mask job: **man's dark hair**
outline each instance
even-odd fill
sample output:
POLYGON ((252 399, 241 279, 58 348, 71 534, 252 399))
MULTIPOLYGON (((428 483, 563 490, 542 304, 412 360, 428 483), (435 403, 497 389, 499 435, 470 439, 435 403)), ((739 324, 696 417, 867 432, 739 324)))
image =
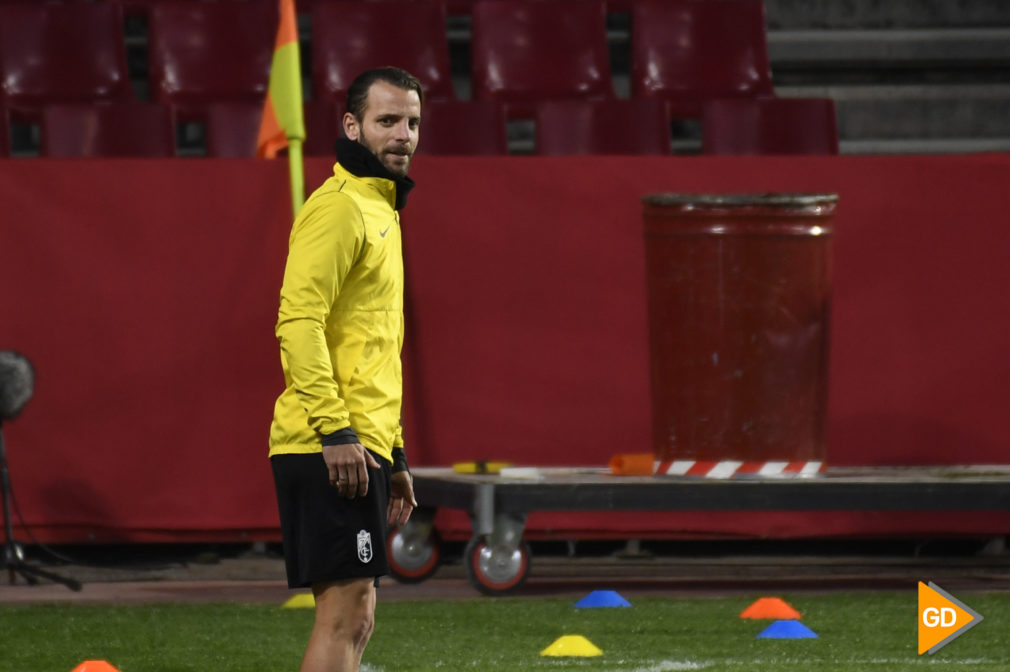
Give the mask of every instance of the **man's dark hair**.
POLYGON ((367 102, 367 95, 371 85, 378 80, 408 91, 413 90, 417 93, 422 104, 424 100, 423 90, 419 80, 405 70, 395 67, 389 66, 365 71, 358 75, 351 84, 347 92, 347 103, 346 110, 352 114, 358 121, 362 121, 367 102))

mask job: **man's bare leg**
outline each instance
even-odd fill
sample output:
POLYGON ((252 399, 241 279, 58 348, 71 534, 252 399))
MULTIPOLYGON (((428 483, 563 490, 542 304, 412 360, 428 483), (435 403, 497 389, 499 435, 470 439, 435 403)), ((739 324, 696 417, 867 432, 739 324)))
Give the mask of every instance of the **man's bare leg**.
POLYGON ((364 651, 374 628, 374 615, 376 599, 373 577, 336 582, 315 584, 313 589, 316 605, 314 625, 301 668, 301 672, 357 672, 364 651))

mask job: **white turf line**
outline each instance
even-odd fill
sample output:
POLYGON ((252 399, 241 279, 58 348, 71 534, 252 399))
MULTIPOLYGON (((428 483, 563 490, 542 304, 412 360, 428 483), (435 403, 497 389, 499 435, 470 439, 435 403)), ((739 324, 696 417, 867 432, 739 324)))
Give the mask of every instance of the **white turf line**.
MULTIPOLYGON (((776 659, 721 659, 717 661, 663 660, 632 668, 621 666, 622 661, 614 661, 619 667, 612 668, 611 672, 686 672, 696 670, 703 670, 715 664, 748 667, 756 665, 772 666, 777 664, 796 665, 812 662, 808 659, 776 659)), ((991 665, 1004 662, 1003 660, 980 658, 948 660, 929 658, 920 658, 920 664, 940 666, 953 666, 960 667, 978 665, 991 665)), ((883 657, 872 659, 836 661, 824 660, 814 662, 835 665, 842 662, 854 665, 871 666, 878 665, 885 669, 896 664, 904 664, 911 661, 906 658, 888 659, 883 657)), ((551 667, 562 667, 581 664, 583 659, 575 658, 571 659, 560 658, 547 661, 539 661, 551 667)), ((360 672, 385 672, 385 667, 363 663, 360 668, 360 672)), ((473 660, 469 667, 486 667, 486 661, 473 660)), ((445 665, 443 661, 439 661, 434 667, 440 668, 445 665)))
MULTIPOLYGON (((716 661, 678 661, 666 660, 632 668, 620 666, 621 661, 615 661, 618 666, 611 668, 610 672, 676 672, 696 670, 703 670, 715 664, 748 667, 757 665, 770 666, 778 664, 793 665, 810 664, 810 659, 785 659, 777 658, 764 660, 760 659, 723 659, 716 661)), ((960 667, 978 665, 991 665, 1004 662, 1003 660, 980 658, 950 660, 923 658, 919 662, 926 665, 960 667)), ((835 665, 843 662, 851 665, 876 666, 886 669, 894 665, 908 663, 911 659, 903 658, 890 659, 884 658, 837 661, 824 660, 812 662, 823 664, 835 665)), ((557 659, 549 662, 551 666, 564 667, 570 664, 580 663, 580 659, 557 659)))
POLYGON ((921 664, 962 667, 968 665, 990 665, 1004 663, 1005 661, 1001 659, 974 658, 970 659, 938 659, 925 656, 918 656, 914 658, 881 658, 836 660, 822 659, 785 659, 781 658, 769 659, 751 659, 745 660, 735 659, 719 660, 720 664, 745 666, 782 664, 795 665, 812 663, 830 665, 847 664, 869 666, 874 665, 889 666, 914 662, 921 664))
MULTIPOLYGON (((637 667, 626 667, 621 665, 622 661, 614 661, 618 667, 612 668, 612 672, 683 672, 704 669, 715 663, 707 662, 680 661, 664 660, 637 667)), ((560 658, 547 663, 551 666, 564 667, 568 665, 580 665, 582 659, 568 659, 560 658)))

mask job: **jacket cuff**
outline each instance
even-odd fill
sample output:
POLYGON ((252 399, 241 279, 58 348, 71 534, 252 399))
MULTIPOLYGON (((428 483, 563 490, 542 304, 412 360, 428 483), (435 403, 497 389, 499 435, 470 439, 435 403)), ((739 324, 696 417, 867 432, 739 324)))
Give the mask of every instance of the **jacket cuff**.
POLYGON ((340 445, 361 443, 355 431, 351 426, 347 427, 322 436, 322 446, 340 445))
POLYGON ((407 461, 404 449, 400 447, 396 447, 392 449, 392 456, 393 462, 392 469, 392 473, 396 473, 404 471, 409 471, 409 467, 407 461))

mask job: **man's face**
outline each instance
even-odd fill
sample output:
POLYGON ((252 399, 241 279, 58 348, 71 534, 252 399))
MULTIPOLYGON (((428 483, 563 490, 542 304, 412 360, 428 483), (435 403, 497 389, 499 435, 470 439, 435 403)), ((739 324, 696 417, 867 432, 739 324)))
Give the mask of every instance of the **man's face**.
POLYGON ((406 175, 418 141, 421 106, 417 92, 403 89, 382 81, 376 81, 369 87, 363 118, 360 122, 350 113, 345 114, 343 120, 345 134, 350 140, 358 142, 370 150, 391 173, 401 177, 406 175))

